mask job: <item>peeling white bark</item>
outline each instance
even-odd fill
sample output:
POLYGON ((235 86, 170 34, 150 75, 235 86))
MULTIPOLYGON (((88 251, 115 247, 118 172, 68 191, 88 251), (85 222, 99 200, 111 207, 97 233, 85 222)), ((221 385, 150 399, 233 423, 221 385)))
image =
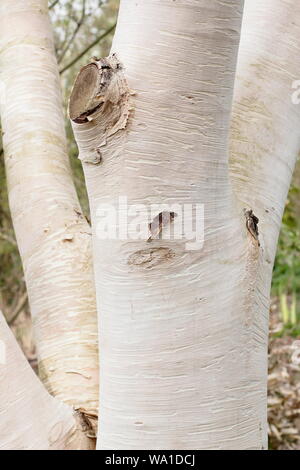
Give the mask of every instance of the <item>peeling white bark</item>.
POLYGON ((81 450, 91 448, 91 440, 86 437, 79 420, 75 415, 71 408, 50 396, 34 373, 20 349, 1 312, 0 313, 0 450, 81 450))
MULTIPOLYGON (((101 352, 100 412, 99 449, 259 449, 267 447, 266 415, 267 346, 269 286, 281 216, 294 162, 299 150, 299 108, 291 103, 292 81, 298 79, 299 29, 299 8, 290 0, 247 1, 236 85, 232 128, 230 172, 227 151, 232 94, 242 6, 242 0, 196 0, 150 0, 146 2, 122 0, 112 52, 117 54, 90 64, 81 71, 71 96, 70 113, 86 176, 94 229, 94 252, 101 352), (101 240, 96 237, 99 204, 115 202, 119 196, 127 196, 129 204, 178 203, 205 204, 205 242, 202 251, 188 251, 185 240, 101 240), (273 55, 273 31, 283 33, 282 44, 273 55), (256 215, 260 218, 257 238, 256 215)), ((74 271, 75 253, 89 240, 76 198, 65 155, 56 71, 47 41, 41 47, 40 37, 23 44, 31 35, 15 13, 30 3, 30 22, 36 22, 34 31, 48 31, 39 2, 1 2, 7 6, 0 38, 10 38, 1 49, 5 94, 2 106, 10 198, 32 304, 35 308, 40 342, 39 353, 44 354, 47 373, 54 372, 51 387, 57 386, 63 398, 75 391, 75 402, 93 375, 78 359, 54 362, 63 364, 62 376, 52 365, 60 348, 63 356, 68 356, 74 337, 72 323, 61 320, 61 305, 71 319, 78 309, 70 310, 70 299, 75 288, 80 300, 91 290, 91 275, 88 268, 84 287, 74 271), (40 99, 36 114, 29 110, 28 98, 22 87, 34 89, 40 99), (40 89, 38 81, 30 82, 30 67, 38 67, 44 84, 40 89), (44 131, 48 107, 55 119, 49 123, 51 137, 44 131), (7 49, 21 73, 22 80, 8 58, 7 49), (83 381, 66 384, 67 374, 83 381), (52 224, 45 227, 47 208, 52 224), (8 22, 16 25, 12 32, 6 31, 8 22), (40 228, 31 233, 32 219, 40 228), (28 144, 34 131, 35 148, 28 144), (44 199, 35 195, 42 187, 44 199), (65 271, 65 260, 70 262, 70 271, 65 271), (50 308, 51 314, 46 326, 45 316, 50 308), (43 299, 41 292, 49 292, 49 298, 43 299), (62 292, 66 298, 66 304, 61 302, 62 292), (6 99, 18 94, 18 100, 6 99), (34 217, 26 208, 33 207, 34 217), (43 95, 46 85, 49 95, 43 95)), ((14 416, 13 428, 24 431, 24 423, 31 423, 32 439, 23 441, 19 434, 5 441, 4 449, 13 446, 31 448, 67 448, 70 434, 77 433, 70 448, 81 447, 80 434, 69 409, 47 395, 23 361, 17 367, 20 384, 7 368, 2 369, 5 383, 16 383, 23 403, 0 387, 7 423, 14 416), (32 399, 38 410, 45 410, 45 421, 32 411, 32 399), (27 393, 24 383, 31 383, 27 393)), ((90 319, 85 330, 81 318, 75 325, 89 342, 92 330, 90 319)), ((9 344, 11 361, 16 357, 10 336, 9 344)), ((81 267, 90 265, 82 254, 81 267)), ((78 355, 91 359, 78 348, 78 355)), ((8 337, 2 320, 4 338, 8 337)))
MULTIPOLYGON (((300 106, 292 103, 293 82, 300 78, 300 4, 291 0, 250 0, 245 2, 245 6, 234 96, 230 141, 230 176, 237 202, 240 207, 252 208, 260 220, 259 226, 261 249, 260 259, 256 266, 249 264, 249 269, 253 270, 253 281, 249 287, 252 291, 250 310, 252 318, 266 317, 261 329, 253 328, 253 348, 259 340, 267 342, 268 327, 267 320, 273 267, 282 217, 294 167, 300 148, 300 106)), ((257 359, 266 362, 263 386, 267 389, 267 357, 264 351, 258 352, 257 359)), ((264 400, 260 404, 265 415, 267 407, 264 400)))
POLYGON ((97 329, 95 299, 91 255, 91 239, 90 228, 81 211, 72 179, 67 153, 57 65, 54 53, 51 26, 49 21, 46 0, 3 0, 0 4, 1 115, 10 207, 17 239, 23 263, 38 353, 40 374, 49 391, 64 401, 94 414, 97 406, 97 329))
POLYGON ((245 3, 240 50, 237 68, 237 78, 234 92, 233 115, 230 139, 231 150, 230 171, 235 192, 242 206, 253 208, 260 219, 261 235, 265 248, 264 262, 269 266, 264 267, 267 271, 269 281, 274 260, 282 216, 291 179, 300 148, 300 105, 292 102, 293 82, 300 78, 300 3, 292 0, 252 0, 245 3))
MULTIPOLYGON (((241 18, 242 2, 235 0, 224 2, 216 0, 160 1, 134 2, 123 0, 120 8, 118 25, 112 49, 124 65, 126 78, 135 95, 130 97, 133 108, 125 128, 106 140, 100 165, 84 164, 93 220, 96 287, 99 308, 100 362, 100 423, 98 449, 258 449, 267 447, 266 418, 267 304, 254 313, 252 305, 261 255, 257 240, 248 230, 243 210, 233 198, 228 177, 227 147, 232 95, 241 18), (96 235, 98 206, 116 200, 119 196, 127 196, 129 204, 174 203, 205 204, 205 243, 201 251, 187 251, 185 241, 152 240, 150 247, 146 240, 99 240, 96 235)), ((101 119, 105 105, 88 115, 88 122, 72 122, 82 161, 104 140, 101 119)), ((71 109, 78 98, 79 76, 71 97, 71 109)), ((93 109, 87 100, 82 109, 84 113, 93 109)), ((113 80, 110 85, 117 92, 113 80)), ((114 91, 108 88, 106 96, 114 91)))

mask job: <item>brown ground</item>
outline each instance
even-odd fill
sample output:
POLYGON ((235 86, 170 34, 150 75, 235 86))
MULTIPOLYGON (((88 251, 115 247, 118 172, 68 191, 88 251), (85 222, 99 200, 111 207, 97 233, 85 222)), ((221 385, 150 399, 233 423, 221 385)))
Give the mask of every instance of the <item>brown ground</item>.
POLYGON ((300 336, 296 337, 291 337, 286 334, 281 337, 276 337, 282 329, 282 325, 279 319, 278 311, 275 303, 271 306, 270 323, 269 362, 268 391, 268 409, 269 431, 269 445, 270 449, 284 450, 300 450, 300 336))

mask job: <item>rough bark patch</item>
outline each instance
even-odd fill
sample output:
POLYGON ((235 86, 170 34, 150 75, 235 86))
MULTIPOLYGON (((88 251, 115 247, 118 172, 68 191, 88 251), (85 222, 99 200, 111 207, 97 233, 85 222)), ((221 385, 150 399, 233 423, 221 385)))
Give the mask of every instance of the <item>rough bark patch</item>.
POLYGON ((151 268, 171 259, 175 256, 174 251, 166 247, 159 247, 153 248, 148 249, 140 250, 130 255, 128 259, 128 265, 132 265, 147 269, 151 268))
POLYGON ((130 111, 130 97, 131 93, 124 75, 122 64, 121 64, 114 53, 110 56, 105 58, 95 60, 81 69, 77 77, 70 97, 69 108, 69 115, 75 126, 79 124, 81 130, 85 130, 85 148, 81 149, 79 157, 83 162, 88 163, 96 164, 100 163, 102 159, 101 148, 105 146, 108 138, 126 127, 130 111), (90 139, 91 145, 87 145, 90 139))

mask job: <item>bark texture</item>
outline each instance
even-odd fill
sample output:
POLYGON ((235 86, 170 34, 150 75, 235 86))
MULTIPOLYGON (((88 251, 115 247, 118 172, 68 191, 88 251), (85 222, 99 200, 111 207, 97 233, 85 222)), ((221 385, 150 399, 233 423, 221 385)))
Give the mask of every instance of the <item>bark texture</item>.
POLYGON ((79 413, 74 413, 72 409, 50 396, 36 376, 18 346, 15 338, 7 325, 3 316, 0 311, 0 435, 0 450, 80 450, 92 448, 92 442, 85 434, 85 428, 79 413))
POLYGON ((265 271, 272 270, 283 212, 291 179, 300 148, 300 106, 293 101, 293 83, 300 77, 300 63, 297 59, 300 54, 300 4, 291 0, 267 0, 263 2, 253 0, 245 3, 240 50, 237 68, 237 76, 234 94, 233 110, 230 139, 230 172, 235 193, 242 206, 253 207, 260 219, 261 235, 265 247, 264 262, 270 267, 264 266, 265 271))
POLYGON ((2 0, 0 6, 1 116, 10 208, 18 244, 22 258, 38 353, 40 375, 50 392, 66 402, 86 411, 89 416, 96 415, 98 386, 97 339, 97 323, 91 253, 91 237, 90 228, 82 213, 74 187, 67 154, 58 70, 54 52, 51 26, 49 20, 46 0, 2 0))
POLYGON ((194 0, 133 2, 122 0, 117 29, 110 57, 90 65, 79 74, 71 96, 70 113, 84 168, 92 212, 96 284, 99 311, 100 361, 100 406, 101 424, 98 436, 98 449, 259 449, 267 447, 266 393, 267 336, 268 306, 267 301, 257 309, 252 308, 262 254, 256 231, 256 219, 250 208, 245 212, 233 194, 229 176, 227 151, 231 106, 243 2, 235 0, 225 2, 194 0), (186 250, 186 240, 138 240, 102 240, 98 238, 102 204, 116 202, 119 196, 126 196, 129 204, 204 204, 205 240, 202 250, 186 250), (85 96, 81 92, 82 74, 89 78, 85 96), (108 61, 110 69, 103 67, 108 61))

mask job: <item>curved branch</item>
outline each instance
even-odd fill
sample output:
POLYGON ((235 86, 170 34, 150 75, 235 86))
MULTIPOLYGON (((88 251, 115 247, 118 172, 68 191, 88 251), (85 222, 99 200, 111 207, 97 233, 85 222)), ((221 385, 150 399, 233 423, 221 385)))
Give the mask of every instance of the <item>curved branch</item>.
POLYGON ((260 231, 266 253, 266 260, 271 269, 274 260, 283 211, 293 171, 300 149, 300 106, 293 102, 293 83, 300 77, 300 62, 294 58, 300 55, 300 4, 290 0, 283 2, 279 0, 254 0, 245 3, 244 18, 237 69, 237 79, 235 84, 230 141, 231 150, 230 165, 230 173, 235 193, 242 207, 253 209, 260 220, 260 231), (282 41, 274 54, 274 40, 278 31, 282 31, 282 41), (265 20, 262 28, 261 18, 265 20))
POLYGON ((1 437, 0 450, 53 450, 82 449, 91 448, 91 442, 85 435, 71 408, 61 403, 56 399, 50 396, 33 371, 18 345, 16 340, 6 322, 2 313, 0 311, 0 417, 0 431, 1 437))
POLYGON ((97 322, 92 263, 90 227, 81 211, 70 169, 60 92, 58 84, 58 71, 52 44, 52 32, 50 22, 42 8, 45 0, 31 2, 20 0, 2 0, 0 4, 1 78, 11 99, 1 103, 2 128, 5 133, 5 164, 8 183, 9 203, 19 250, 21 255, 32 316, 39 363, 39 375, 53 395, 92 414, 97 407, 98 385, 97 322), (32 28, 32 24, 40 24, 40 28, 32 28), (24 44, 27 35, 31 39, 24 44), (24 15, 24 4, 27 9, 24 15))
POLYGON ((54 8, 55 6, 59 1, 60 0, 54 0, 50 5, 48 9, 50 10, 54 8))

